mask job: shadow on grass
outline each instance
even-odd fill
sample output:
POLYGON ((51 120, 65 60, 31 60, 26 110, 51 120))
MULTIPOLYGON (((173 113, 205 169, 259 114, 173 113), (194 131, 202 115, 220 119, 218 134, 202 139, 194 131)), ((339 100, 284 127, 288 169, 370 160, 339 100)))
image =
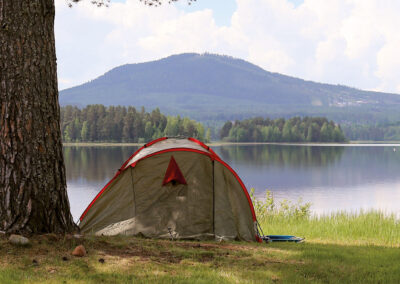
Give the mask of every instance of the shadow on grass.
POLYGON ((6 239, 0 239, 0 283, 18 283, 22 282, 37 283, 72 283, 76 282, 93 283, 133 283, 137 282, 178 283, 247 283, 302 283, 306 282, 327 283, 400 283, 399 265, 400 261, 399 248, 392 248, 372 246, 352 246, 329 244, 304 243, 300 244, 286 243, 260 244, 235 242, 225 243, 153 240, 123 237, 103 237, 82 239, 35 237, 32 241, 32 246, 25 248, 11 246, 6 239), (83 258, 74 258, 70 254, 76 244, 82 244, 88 249, 88 255, 83 258), (33 259, 37 260, 38 265, 31 264, 33 259), (61 260, 67 255, 68 261, 61 260))

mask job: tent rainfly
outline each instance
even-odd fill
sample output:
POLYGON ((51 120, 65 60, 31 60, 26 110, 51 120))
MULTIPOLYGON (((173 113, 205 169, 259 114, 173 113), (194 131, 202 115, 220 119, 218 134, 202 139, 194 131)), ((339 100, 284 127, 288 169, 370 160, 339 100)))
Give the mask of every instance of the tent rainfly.
POLYGON ((183 139, 169 138, 164 137, 148 143, 133 154, 122 166, 111 181, 103 188, 86 209, 80 218, 80 228, 83 233, 92 233, 98 235, 140 235, 152 238, 197 239, 261 241, 257 232, 257 222, 253 206, 246 188, 235 171, 207 146, 194 138, 183 139))

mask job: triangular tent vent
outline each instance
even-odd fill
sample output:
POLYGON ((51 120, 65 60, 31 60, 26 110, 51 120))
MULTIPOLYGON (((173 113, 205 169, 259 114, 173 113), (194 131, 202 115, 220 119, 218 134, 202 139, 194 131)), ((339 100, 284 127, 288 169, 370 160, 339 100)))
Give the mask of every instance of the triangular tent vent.
POLYGON ((172 182, 173 185, 178 184, 184 184, 186 185, 187 183, 180 169, 173 156, 172 155, 163 181, 163 186, 170 182, 172 182))

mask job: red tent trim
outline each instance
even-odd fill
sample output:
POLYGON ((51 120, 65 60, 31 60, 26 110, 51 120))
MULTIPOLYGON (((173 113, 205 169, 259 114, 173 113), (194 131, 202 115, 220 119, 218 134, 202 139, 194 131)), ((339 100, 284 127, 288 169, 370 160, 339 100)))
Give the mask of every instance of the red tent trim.
POLYGON ((134 157, 141 151, 145 148, 146 148, 156 143, 161 141, 166 140, 169 138, 167 137, 163 137, 154 140, 150 142, 149 142, 141 147, 130 156, 124 163, 120 168, 120 171, 124 169, 130 160, 134 157))
MULTIPOLYGON (((207 153, 200 150, 187 148, 172 148, 159 151, 148 155, 140 159, 134 163, 129 166, 135 167, 138 162, 144 159, 157 155, 164 153, 170 152, 181 151, 193 152, 205 155, 210 157, 211 159, 219 162, 227 168, 235 177, 241 186, 245 195, 247 199, 252 213, 253 221, 257 221, 252 201, 244 184, 236 172, 225 162, 213 151, 207 146, 199 140, 193 138, 187 139, 198 144, 209 151, 211 153, 207 153)), ((88 211, 93 205, 96 201, 103 193, 109 186, 122 172, 124 168, 133 157, 141 151, 141 150, 158 142, 168 139, 167 137, 163 137, 150 142, 145 145, 138 150, 127 160, 116 174, 104 187, 96 196, 89 205, 80 217, 80 221, 82 221, 88 211)), ((257 242, 260 242, 260 238, 256 235, 257 242)))
POLYGON ((194 138, 190 137, 189 139, 188 137, 188 140, 193 142, 199 145, 213 154, 213 155, 218 157, 218 155, 208 146, 199 140, 198 140, 194 138))
POLYGON ((200 150, 188 148, 168 148, 170 149, 161 150, 145 156, 136 161, 129 166, 131 167, 135 167, 137 164, 139 162, 150 157, 164 153, 179 151, 180 152, 193 152, 201 154, 208 156, 212 159, 214 160, 216 158, 211 154, 200 150))

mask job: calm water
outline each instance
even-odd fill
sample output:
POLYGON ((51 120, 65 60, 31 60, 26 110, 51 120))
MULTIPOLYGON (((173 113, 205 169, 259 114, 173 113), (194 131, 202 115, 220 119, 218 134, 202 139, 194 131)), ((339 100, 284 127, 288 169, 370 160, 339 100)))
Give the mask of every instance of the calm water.
MULTIPOLYGON (((270 189, 278 200, 285 199, 296 201, 301 198, 306 202, 312 202, 312 210, 316 213, 327 213, 332 211, 341 210, 353 211, 372 208, 381 209, 387 212, 400 213, 400 145, 363 145, 325 146, 277 145, 241 145, 212 147, 222 159, 227 162, 234 168, 248 188, 254 187, 258 196, 263 197, 266 189, 270 189)), ((73 217, 77 219, 96 194, 110 180, 121 165, 138 147, 65 147, 64 151, 67 173, 68 191, 73 217)))

